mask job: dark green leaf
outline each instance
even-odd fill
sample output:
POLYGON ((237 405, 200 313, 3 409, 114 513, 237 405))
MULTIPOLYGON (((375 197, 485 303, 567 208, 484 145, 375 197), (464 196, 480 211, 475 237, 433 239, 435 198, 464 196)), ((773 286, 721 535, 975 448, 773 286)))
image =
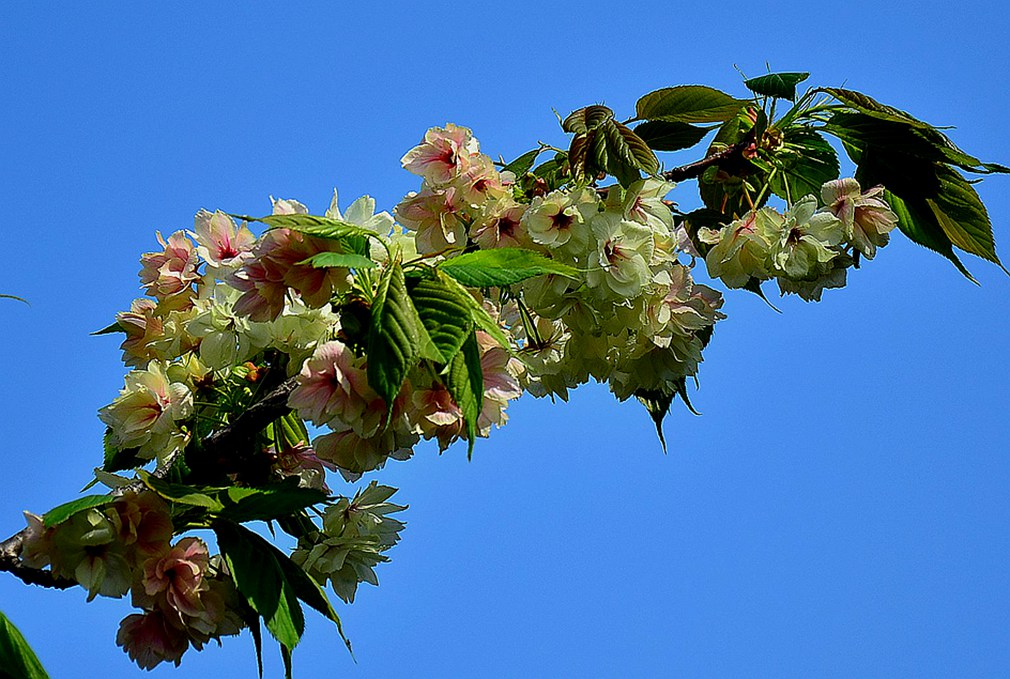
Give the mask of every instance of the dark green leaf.
POLYGON ((934 198, 928 199, 927 203, 944 232, 955 246, 965 251, 1002 266, 995 250, 995 243, 990 220, 986 209, 974 188, 956 171, 946 166, 940 166, 937 171, 941 189, 934 198))
POLYGON ((260 536, 239 525, 225 521, 217 521, 213 526, 221 552, 227 564, 238 591, 263 619, 272 635, 281 645, 290 650, 297 645, 304 630, 304 616, 294 588, 286 576, 281 563, 289 558, 260 536))
POLYGON ((756 94, 792 100, 795 100, 796 85, 809 77, 810 73, 793 72, 768 74, 744 81, 744 85, 756 94))
POLYGON ((954 252, 949 238, 945 234, 928 205, 924 199, 905 201, 890 191, 885 191, 885 197, 893 212, 898 216, 898 228, 914 242, 938 253, 950 260, 963 275, 973 282, 978 283, 954 252))
POLYGON ((458 294, 458 298, 464 301, 470 310, 470 315, 476 328, 486 332, 510 353, 514 352, 513 346, 501 327, 480 303, 471 295, 469 291, 453 278, 446 276, 442 279, 448 286, 454 288, 458 294))
POLYGON ((375 262, 366 256, 354 253, 322 252, 316 254, 309 258, 297 263, 302 265, 309 264, 316 268, 352 268, 356 269, 373 268, 377 266, 375 262))
POLYGON ((452 359, 446 380, 446 387, 462 413, 466 427, 468 442, 468 458, 471 458, 477 431, 477 419, 481 411, 483 402, 483 378, 480 360, 480 353, 475 334, 471 334, 464 343, 461 351, 452 359))
POLYGON ((652 149, 656 151, 675 151, 689 148, 701 141, 711 128, 699 127, 682 122, 648 121, 638 125, 634 129, 635 133, 652 149))
POLYGON ((597 128, 604 123, 614 118, 614 114, 612 110, 605 106, 599 105, 592 105, 572 112, 562 123, 563 129, 567 132, 577 134, 584 134, 597 128))
POLYGON ((268 486, 253 488, 232 486, 221 492, 218 496, 223 507, 217 515, 239 523, 257 520, 267 521, 297 512, 302 509, 325 501, 326 493, 316 489, 299 487, 296 479, 291 482, 282 482, 268 486))
POLYGON ((349 651, 352 651, 350 642, 344 633, 341 620, 328 598, 323 588, 297 564, 278 551, 278 561, 284 575, 297 597, 306 604, 320 613, 336 625, 338 633, 349 651))
POLYGON ((440 363, 450 363, 474 328, 470 306, 465 299, 461 299, 458 289, 445 281, 445 275, 439 272, 436 278, 420 280, 410 291, 410 295, 423 325, 441 357, 440 363))
POLYGON ((820 91, 826 92, 842 103, 860 112, 882 120, 897 122, 911 125, 925 129, 935 129, 931 125, 915 118, 906 112, 880 103, 868 96, 859 92, 840 88, 819 88, 820 91))
POLYGON ((114 501, 115 497, 106 493, 105 495, 88 495, 60 505, 43 514, 43 522, 45 527, 52 527, 57 525, 70 518, 77 513, 84 510, 108 504, 114 501))
POLYGON ((385 401, 389 412, 409 370, 416 365, 420 357, 420 320, 407 292, 402 267, 395 262, 383 273, 373 304, 368 339, 368 354, 367 378, 370 385, 385 401))
POLYGON ((121 471, 134 468, 142 465, 147 461, 140 459, 136 454, 139 448, 132 448, 120 450, 115 447, 113 441, 113 437, 111 428, 107 428, 103 438, 104 460, 102 470, 108 472, 112 472, 121 471))
POLYGON ((210 489, 165 481, 143 470, 138 470, 137 474, 144 484, 163 498, 174 503, 203 508, 213 512, 220 512, 224 508, 220 500, 213 496, 221 489, 210 489))
POLYGON ((373 238, 378 237, 376 233, 363 227, 341 220, 320 216, 301 214, 288 214, 284 215, 270 215, 258 218, 239 215, 230 215, 240 220, 261 222, 266 224, 271 228, 286 228, 309 235, 326 239, 344 240, 350 237, 358 237, 373 238))
POLYGON ((262 648, 262 637, 260 623, 261 617, 257 614, 250 616, 253 620, 246 620, 252 636, 253 637, 257 663, 258 676, 262 679, 263 675, 262 648))
POLYGON ((626 187, 640 179, 639 169, 649 174, 655 174, 659 168, 659 162, 651 148, 628 127, 613 120, 608 120, 601 128, 603 132, 601 139, 605 139, 606 153, 605 169, 613 176, 619 179, 622 185, 626 187))
POLYGON ((668 412, 673 399, 673 395, 657 391, 639 389, 633 393, 640 403, 645 407, 654 423, 664 454, 667 453, 667 447, 662 427, 663 421, 668 412))
POLYGON ((654 91, 639 99, 636 105, 636 114, 639 119, 691 123, 722 122, 733 118, 747 102, 738 100, 723 92, 709 87, 696 85, 684 85, 654 91))
POLYGON ((108 334, 112 334, 121 332, 125 333, 125 330, 118 321, 100 330, 90 333, 93 336, 98 336, 108 334))
POLYGON ((477 288, 496 287, 503 287, 537 276, 553 274, 575 279, 579 277, 579 271, 572 267, 548 258, 539 253, 521 248, 497 248, 470 252, 446 260, 439 264, 438 268, 464 285, 477 288))
POLYGON ((535 149, 525 153, 509 163, 503 168, 502 172, 512 172, 517 177, 521 177, 530 171, 539 155, 543 149, 535 149))
POLYGON ((50 679, 48 675, 38 658, 16 626, 0 611, 0 676, 8 676, 14 679, 50 679))

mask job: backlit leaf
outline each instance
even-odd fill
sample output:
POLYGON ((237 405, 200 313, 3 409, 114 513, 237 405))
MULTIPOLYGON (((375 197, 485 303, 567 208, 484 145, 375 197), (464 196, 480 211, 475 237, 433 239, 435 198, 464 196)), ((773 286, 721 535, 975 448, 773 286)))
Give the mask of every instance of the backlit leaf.
POLYGON ((747 102, 736 99, 724 92, 706 86, 694 85, 685 85, 657 90, 646 95, 639 99, 636 105, 636 114, 639 119, 692 123, 721 122, 731 119, 747 102))
POLYGON ((521 248, 496 248, 470 252, 445 260, 438 265, 439 269, 466 286, 478 288, 507 286, 536 276, 555 274, 575 279, 579 277, 579 270, 551 259, 539 253, 521 248))

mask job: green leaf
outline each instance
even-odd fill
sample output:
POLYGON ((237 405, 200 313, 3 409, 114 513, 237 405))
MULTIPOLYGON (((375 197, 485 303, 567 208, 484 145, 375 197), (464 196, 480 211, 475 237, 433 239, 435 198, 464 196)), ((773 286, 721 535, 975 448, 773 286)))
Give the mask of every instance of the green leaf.
POLYGON ((579 278, 579 270, 546 257, 539 253, 521 248, 496 248, 470 252, 445 260, 438 265, 439 269, 466 286, 480 288, 508 286, 536 276, 554 274, 575 279, 579 278))
POLYGON ((477 433, 477 421, 483 405, 483 378, 480 360, 480 353, 475 334, 471 334, 464 343, 461 351, 452 359, 446 381, 446 387, 463 414, 468 440, 468 459, 472 457, 473 448, 477 433))
POLYGON ((639 99, 636 105, 636 114, 639 119, 690 123, 723 122, 733 118, 747 102, 736 99, 726 93, 709 87, 697 85, 685 85, 657 90, 646 95, 639 99))
POLYGON ((98 336, 108 334, 112 334, 121 332, 125 333, 125 330, 118 321, 100 330, 90 333, 91 336, 98 336))
POLYGON ((261 222, 267 224, 271 229, 278 228, 286 228, 309 235, 325 239, 342 240, 353 237, 377 238, 378 234, 366 228, 341 220, 319 216, 303 214, 288 214, 284 215, 270 215, 258 218, 239 215, 229 215, 239 220, 261 222))
POLYGON ((605 167, 611 175, 618 178, 622 185, 626 187, 640 179, 639 169, 649 174, 655 174, 659 169, 659 162, 651 148, 628 127, 613 120, 608 120, 602 127, 606 148, 606 158, 605 167))
POLYGON ((304 630, 304 617, 294 587, 288 579, 281 563, 290 559, 263 538, 242 526, 226 521, 217 521, 213 526, 221 553, 227 564, 238 591, 264 620, 267 628, 275 639, 288 650, 293 649, 298 643, 304 630))
POLYGON ((43 522, 45 527, 53 527, 67 520, 77 513, 92 508, 112 503, 116 498, 108 493, 104 495, 88 495, 60 505, 43 514, 43 522))
POLYGON ((110 472, 122 471, 144 465, 146 461, 137 456, 138 448, 131 448, 120 450, 115 447, 111 428, 107 428, 103 438, 103 448, 104 452, 103 471, 110 472))
POLYGON ((699 142, 710 132, 712 128, 699 127, 682 122, 648 121, 638 125, 634 129, 635 133, 654 151, 676 151, 692 147, 699 142))
POLYGON ((446 282, 444 273, 438 272, 435 278, 419 280, 409 293, 423 325, 441 357, 439 362, 446 364, 450 363, 474 329, 470 305, 460 295, 458 289, 446 282))
POLYGON ((394 263, 384 271, 373 303, 367 350, 368 359, 367 378, 370 386, 386 401, 388 412, 392 411, 393 403, 402 386, 408 372, 420 359, 420 332, 421 322, 407 292, 403 271, 399 263, 394 263))
POLYGON ((525 153, 509 163, 501 170, 504 172, 512 172, 518 178, 528 173, 533 166, 537 158, 543 149, 539 148, 525 153))
POLYGON ((316 489, 299 487, 295 478, 290 482, 284 482, 255 488, 231 486, 218 495, 223 509, 216 513, 221 517, 240 523, 257 520, 267 521, 294 513, 312 505, 324 502, 327 497, 326 493, 316 489))
POLYGON ((144 470, 138 470, 137 474, 146 486, 163 498, 174 503, 203 508, 215 513, 223 511, 224 506, 220 500, 213 496, 221 489, 210 489, 165 481, 144 470))
POLYGON ((377 266, 375 262, 368 257, 355 253, 322 252, 316 254, 309 258, 297 263, 303 265, 309 264, 315 268, 349 268, 358 269, 373 268, 377 266))
POLYGON ((606 122, 614 118, 614 113, 610 108, 600 105, 592 105, 572 112, 562 123, 563 129, 567 132, 577 134, 584 134, 597 128, 606 122))
POLYGON ((929 206, 924 200, 911 200, 907 202, 893 193, 885 190, 885 198, 893 212, 898 216, 898 228, 914 242, 938 253, 950 260, 963 275, 973 282, 978 283, 953 251, 952 245, 929 206))
POLYGON ((819 197, 822 184, 838 178, 840 170, 837 154, 832 146, 818 133, 802 127, 790 127, 783 132, 783 146, 775 152, 772 164, 779 170, 771 180, 771 191, 782 198, 789 198, 794 202, 806 195, 812 194, 819 197))
POLYGON ((816 91, 826 92, 842 103, 860 112, 881 120, 903 123, 924 129, 935 129, 931 125, 915 118, 906 112, 883 104, 866 95, 856 91, 839 88, 820 88, 816 91))
POLYGON ((29 302, 25 299, 18 296, 7 294, 0 294, 0 299, 9 299, 22 302, 30 306, 29 302))
POLYGON ((810 74, 805 72, 786 72, 769 74, 745 80, 744 85, 749 89, 759 95, 795 100, 797 84, 806 80, 810 74))
POLYGON ((464 301, 470 311, 471 318, 476 328, 486 332, 510 353, 514 353, 514 348, 510 340, 496 320, 492 318, 485 308, 471 295, 469 291, 453 278, 446 276, 442 279, 448 286, 454 288, 458 294, 458 298, 464 301))
POLYGON ((668 412, 673 399, 673 395, 658 391, 639 389, 633 393, 637 399, 647 410, 655 426, 664 454, 668 453, 662 426, 662 424, 668 412))
POLYGON ((0 676, 10 677, 14 679, 50 679, 48 675, 38 658, 16 626, 0 611, 0 676))
POLYGON ((974 188, 957 171, 945 166, 939 166, 937 170, 940 187, 938 194, 933 198, 927 199, 927 203, 944 232, 954 246, 1003 267, 995 251, 995 241, 989 216, 985 207, 974 188))

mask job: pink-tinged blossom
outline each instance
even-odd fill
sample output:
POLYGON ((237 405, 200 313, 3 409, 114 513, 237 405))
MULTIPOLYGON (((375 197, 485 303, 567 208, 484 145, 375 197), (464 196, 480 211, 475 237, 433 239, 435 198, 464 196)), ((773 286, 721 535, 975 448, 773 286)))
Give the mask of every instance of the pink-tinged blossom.
POLYGON ((342 268, 316 268, 304 261, 321 252, 340 252, 339 242, 313 237, 286 229, 273 229, 262 237, 253 252, 254 258, 229 277, 228 283, 243 293, 234 306, 235 312, 254 321, 271 321, 283 311, 288 288, 297 292, 308 307, 319 308, 328 303, 335 293, 349 290, 351 279, 349 270, 342 268))
POLYGON ((134 492, 126 493, 116 500, 113 506, 118 515, 119 539, 136 561, 142 561, 148 558, 162 554, 168 551, 173 533, 173 526, 168 506, 155 492, 146 491, 138 493, 134 492))
POLYGON ((209 265, 219 268, 232 268, 240 265, 251 257, 256 238, 246 226, 237 227, 231 217, 220 211, 212 213, 201 209, 195 217, 194 234, 197 244, 197 252, 209 265))
POLYGON ((386 408, 380 397, 372 390, 367 381, 365 360, 354 355, 347 346, 337 340, 321 344, 305 363, 298 377, 298 385, 292 392, 288 401, 289 406, 298 411, 299 416, 321 426, 336 421, 353 427, 358 434, 367 438, 375 433, 383 423, 386 408))
POLYGON ((118 540, 116 523, 98 509, 90 509, 78 513, 59 525, 52 539, 53 550, 50 554, 53 573, 58 576, 74 579, 89 592, 89 601, 99 594, 112 597, 121 597, 129 591, 132 579, 132 569, 126 558, 124 545, 118 540))
POLYGON ((897 226, 898 218, 883 198, 884 186, 875 186, 862 193, 858 182, 852 178, 844 178, 825 183, 822 187, 821 197, 826 206, 845 226, 846 234, 853 246, 869 260, 875 256, 877 247, 884 247, 889 242, 889 232, 897 226))
POLYGON ((308 207, 296 200, 292 199, 274 199, 271 195, 272 209, 272 214, 277 215, 309 214, 308 207))
POLYGON ((125 378, 126 385, 114 402, 99 411, 99 418, 110 427, 112 442, 116 449, 139 448, 137 455, 144 459, 151 459, 158 455, 161 460, 185 443, 185 437, 179 432, 176 423, 189 417, 193 410, 192 394, 184 383, 170 381, 160 361, 152 361, 145 370, 133 370, 125 378))
POLYGON ((505 197, 509 192, 503 182, 502 176, 498 171, 489 157, 483 154, 473 155, 466 170, 453 180, 452 186, 456 188, 464 203, 475 206, 479 205, 488 200, 497 200, 505 197))
POLYGON ((292 446, 286 446, 278 452, 273 446, 264 451, 273 459, 273 469, 283 477, 297 476, 300 480, 300 484, 304 487, 316 488, 329 493, 330 489, 325 482, 326 470, 337 472, 337 467, 333 463, 319 458, 311 447, 305 441, 292 446))
POLYGON ((159 302, 146 298, 135 299, 129 311, 117 313, 116 320, 126 336, 120 347, 123 352, 123 361, 128 367, 144 368, 154 359, 165 361, 174 359, 195 348, 200 342, 186 331, 186 324, 194 312, 191 296, 176 296, 159 302), (187 303, 180 308, 174 303, 180 299, 187 303))
POLYGON ((349 428, 318 437, 313 441, 313 446, 320 458, 336 464, 342 476, 349 482, 356 481, 365 472, 381 468, 388 459, 405 460, 412 456, 413 447, 419 440, 418 436, 410 432, 406 426, 405 418, 398 418, 398 421, 377 435, 364 439, 349 428))
POLYGON ((53 549, 52 539, 55 532, 55 528, 46 528, 42 516, 25 511, 24 515, 27 523, 20 559, 27 566, 31 568, 42 568, 50 564, 50 555, 53 549))
POLYGON ((465 429, 462 412, 454 401, 445 386, 438 382, 433 382, 430 386, 416 389, 412 392, 410 418, 418 427, 425 440, 437 438, 440 451, 444 451, 452 443, 464 435, 465 429))
POLYGON ((463 212, 466 206, 454 187, 436 190, 424 184, 420 193, 410 193, 397 205, 394 211, 397 219, 406 229, 416 232, 415 241, 417 251, 422 254, 429 254, 439 252, 453 246, 461 247, 465 244, 466 228, 463 212))
POLYGON ((142 268, 140 272, 140 279, 148 294, 161 300, 171 296, 192 293, 192 285, 199 277, 196 271, 198 261, 195 249, 183 231, 177 231, 171 235, 166 243, 160 232, 156 235, 164 250, 160 252, 151 252, 143 254, 141 258, 142 268))
POLYGON ((479 145, 469 129, 449 123, 443 128, 432 128, 427 131, 421 144, 408 151, 401 160, 402 166, 409 171, 422 177, 434 184, 445 184, 468 169, 472 155, 478 153, 479 145))
POLYGON ((179 666, 183 655, 188 648, 189 642, 184 632, 172 626, 161 612, 156 610, 128 616, 121 621, 116 642, 140 668, 150 671, 164 660, 179 666))
POLYGON ((142 582, 144 593, 157 601, 163 597, 169 608, 186 616, 195 618, 203 615, 204 609, 201 600, 201 594, 208 589, 208 584, 204 582, 204 575, 209 563, 209 554, 206 544, 197 538, 183 538, 163 556, 145 561, 142 582))
POLYGON ((530 247, 530 239, 522 220, 527 207, 510 199, 505 199, 490 206, 471 228, 470 232, 473 239, 482 249, 487 249, 503 247, 530 247))

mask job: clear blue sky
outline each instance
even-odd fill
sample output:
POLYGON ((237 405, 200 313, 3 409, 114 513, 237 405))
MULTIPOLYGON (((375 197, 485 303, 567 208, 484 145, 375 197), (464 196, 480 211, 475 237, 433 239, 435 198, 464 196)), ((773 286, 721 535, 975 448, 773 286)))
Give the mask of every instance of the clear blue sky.
MULTIPOLYGON (((524 399, 510 409, 512 423, 478 446, 471 464, 459 448, 440 456, 430 446, 374 477, 400 487, 409 525, 375 589, 364 585, 354 606, 340 608, 359 661, 354 666, 327 625, 315 616, 295 656, 297 677, 596 676, 768 677, 1003 676, 1010 665, 1010 449, 1009 277, 977 259, 967 262, 983 286, 968 283, 944 260, 900 239, 818 305, 784 299, 780 316, 746 293, 731 294, 701 372, 700 418, 678 409, 667 421, 670 455, 662 455, 647 415, 635 403, 617 404, 603 388, 583 387, 568 405, 524 399)), ((73 496, 101 460, 101 427, 95 411, 116 396, 123 376, 116 339, 88 337, 138 296, 137 257, 155 247, 154 232, 190 228, 197 208, 265 214, 270 193, 324 209, 334 184, 347 200, 368 192, 387 210, 417 183, 397 162, 428 127, 449 121, 473 127, 485 151, 511 158, 541 140, 563 142, 553 114, 598 101, 628 113, 639 95, 661 86, 700 82, 742 94, 734 64, 751 76, 772 69, 811 71, 813 84, 847 84, 936 124, 955 125, 954 141, 988 160, 1010 163, 1006 10, 996 2, 869 3, 846 3, 575 3, 513 2, 477 9, 446 3, 377 3, 369 10, 337 9, 337 3, 141 5, 6 3, 0 9, 0 197, 4 206, 0 235, 7 244, 0 289, 32 301, 0 303, 0 456, 0 533, 20 530, 22 508, 41 512, 73 496)), ((35 646, 54 678, 141 674, 113 643, 119 619, 133 610, 125 600, 84 603, 84 591, 44 592, 0 573, 0 604, 35 646)), ((157 677, 254 676, 252 641, 246 635, 152 672, 157 677)), ((1005 257, 1010 251, 1010 179, 996 177, 981 184, 1005 257)), ((276 652, 267 650, 268 677, 281 672, 276 652)))

